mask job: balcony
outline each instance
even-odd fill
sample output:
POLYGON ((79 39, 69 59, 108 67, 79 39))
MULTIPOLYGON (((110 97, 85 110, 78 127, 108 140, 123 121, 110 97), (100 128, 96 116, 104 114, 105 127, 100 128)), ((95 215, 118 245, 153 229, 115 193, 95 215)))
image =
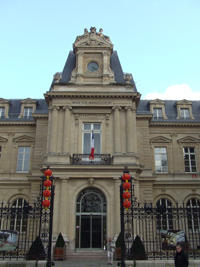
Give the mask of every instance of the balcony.
POLYGON ((110 154, 95 154, 94 156, 94 160, 89 159, 90 155, 91 154, 73 154, 73 156, 72 160, 73 160, 72 164, 77 165, 110 165, 111 163, 111 159, 110 154))

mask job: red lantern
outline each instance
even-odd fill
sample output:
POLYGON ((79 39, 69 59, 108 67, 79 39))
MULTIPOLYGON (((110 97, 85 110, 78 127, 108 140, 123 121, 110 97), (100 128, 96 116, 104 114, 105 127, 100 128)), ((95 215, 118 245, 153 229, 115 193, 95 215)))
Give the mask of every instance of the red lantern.
POLYGON ((50 187, 52 184, 52 182, 48 179, 44 181, 43 185, 46 187, 50 187))
POLYGON ((47 178, 48 175, 49 177, 52 175, 52 171, 50 169, 46 169, 48 170, 45 170, 44 174, 47 178))
POLYGON ((46 189, 43 193, 44 198, 45 197, 49 197, 51 195, 51 191, 47 190, 46 189))
POLYGON ((129 207, 130 209, 131 203, 131 202, 127 200, 123 202, 123 206, 128 209, 129 207))
POLYGON ((129 199, 131 195, 130 194, 129 192, 124 192, 123 195, 124 200, 125 199, 129 199))
POLYGON ((123 188, 126 189, 130 189, 131 186, 130 183, 126 182, 124 183, 123 184, 123 188))
POLYGON ((127 173, 125 173, 122 178, 125 182, 125 180, 130 180, 130 175, 127 173))
POLYGON ((50 206, 50 201, 48 200, 43 200, 42 204, 44 208, 45 207, 46 208, 50 206))

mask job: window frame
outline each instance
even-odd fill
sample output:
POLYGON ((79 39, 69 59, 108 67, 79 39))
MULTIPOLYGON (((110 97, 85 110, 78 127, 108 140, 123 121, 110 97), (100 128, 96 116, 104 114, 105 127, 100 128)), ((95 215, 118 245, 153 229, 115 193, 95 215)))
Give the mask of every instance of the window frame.
POLYGON ((198 212, 198 210, 200 207, 200 200, 194 197, 191 198, 187 200, 189 201, 186 202, 187 212, 188 213, 187 220, 187 226, 189 231, 195 233, 195 232, 199 233, 200 231, 200 212, 198 212), (197 206, 193 206, 192 203, 194 201, 196 201, 197 206), (195 215, 194 210, 195 208, 197 212, 195 215))
POLYGON ((180 108, 181 118, 182 119, 190 119, 190 112, 189 108, 180 108))
POLYGON ((164 147, 158 146, 154 146, 154 164, 155 172, 156 173, 162 174, 169 173, 168 161, 167 148, 168 147, 162 146, 164 147), (156 164, 156 155, 160 155, 160 163, 161 163, 160 165, 161 171, 157 171, 156 168, 157 167, 156 164), (166 156, 166 160, 167 164, 166 166, 162 165, 162 155, 167 155, 166 156), (161 151, 161 149, 165 149, 166 153, 164 154, 161 151), (156 151, 155 150, 158 149, 160 150, 160 153, 156 153, 156 151), (167 171, 163 171, 164 166, 165 167, 167 167, 167 171))
POLYGON ((28 206, 28 203, 24 198, 20 197, 16 199, 12 202, 12 208, 15 209, 14 216, 13 218, 11 214, 10 225, 10 230, 17 231, 22 233, 27 231, 28 221, 28 215, 23 212, 22 210, 23 210, 25 206, 28 206), (22 205, 19 205, 19 201, 21 201, 22 199, 22 205), (19 217, 20 213, 23 216, 19 217), (20 212, 19 213, 17 209, 19 209, 20 212), (16 205, 13 204, 17 203, 16 204, 16 205), (17 214, 17 218, 16 216, 17 214), (19 225, 19 229, 18 227, 19 225))
POLYGON ((0 118, 5 118, 5 115, 6 111, 5 107, 0 106, 0 118), (3 117, 2 115, 3 112, 3 117))
POLYGON ((168 199, 163 197, 163 198, 158 199, 156 202, 156 208, 158 208, 160 206, 164 208, 165 210, 165 212, 161 213, 157 212, 156 219, 156 227, 157 231, 164 230, 169 230, 167 231, 173 230, 173 226, 172 209, 172 202, 168 199), (158 226, 158 222, 160 221, 160 223, 158 226), (170 224, 171 226, 172 229, 170 229, 170 224), (163 206, 163 202, 165 202, 164 204, 163 206), (167 223, 162 223, 165 222, 167 223), (161 203, 158 203, 159 202, 161 203))
POLYGON ((196 156, 195 147, 192 147, 188 146, 190 147, 183 146, 183 155, 184 165, 184 169, 185 173, 197 173, 197 163, 196 156), (195 158, 195 167, 196 171, 192 171, 192 168, 194 168, 191 163, 192 161, 191 157, 189 156, 194 156, 195 158), (185 163, 186 159, 185 158, 187 154, 189 158, 188 160, 189 162, 189 166, 186 166, 185 163), (191 150, 189 149, 194 149, 194 152, 193 153, 189 151, 190 152, 185 152, 185 149, 191 150), (186 171, 186 167, 189 167, 190 171, 186 171))
POLYGON ((153 110, 153 118, 156 119, 163 119, 163 117, 162 108, 160 108, 154 107, 153 110), (159 116, 159 112, 160 110, 160 115, 162 116, 159 116), (155 115, 157 116, 154 116, 155 115))
POLYGON ((19 146, 18 149, 17 158, 17 162, 16 171, 18 173, 29 173, 30 171, 30 167, 31 151, 31 146, 19 146), (29 154, 29 159, 28 170, 24 170, 24 165, 25 167, 24 163, 27 159, 25 158, 28 153, 29 154), (18 170, 18 161, 20 160, 19 157, 22 153, 23 157, 22 162, 22 170, 18 170), (30 148, 30 151, 27 153, 25 150, 26 148, 30 148), (21 152, 18 150, 21 148, 25 149, 23 150, 25 151, 21 152))
MULTIPOLYGON (((94 137, 96 132, 97 133, 101 134, 100 135, 100 144, 99 151, 100 149, 99 153, 95 153, 97 154, 101 154, 102 152, 102 123, 100 122, 83 122, 82 125, 82 154, 90 154, 90 152, 89 150, 89 153, 84 153, 84 135, 85 133, 89 133, 90 135, 90 149, 91 151, 91 144, 92 134, 92 130, 94 133, 94 137), (86 124, 90 124, 91 126, 91 128, 89 129, 84 129, 84 125, 86 124), (99 124, 100 126, 100 130, 95 130, 94 127, 95 124, 99 124)), ((94 144, 95 146, 95 143, 94 144)))
POLYGON ((32 118, 33 108, 34 107, 25 107, 27 106, 24 107, 23 116, 25 118, 32 118), (26 110, 27 111, 28 111, 26 116, 25 113, 26 115, 26 110))

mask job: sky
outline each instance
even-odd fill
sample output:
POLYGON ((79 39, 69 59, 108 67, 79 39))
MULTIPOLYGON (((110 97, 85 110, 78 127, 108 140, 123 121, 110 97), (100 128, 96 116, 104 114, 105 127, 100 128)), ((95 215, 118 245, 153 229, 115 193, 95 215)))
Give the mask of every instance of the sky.
POLYGON ((84 28, 96 27, 98 31, 101 27, 105 35, 109 36, 119 57, 124 72, 132 73, 135 82, 142 99, 177 99, 200 100, 200 0, 92 0, 78 0, 74 1, 60 0, 0 0, 0 98, 9 99, 25 99, 29 97, 35 99, 43 98, 45 93, 49 90, 54 74, 62 71, 70 50, 77 36, 84 34, 84 28))

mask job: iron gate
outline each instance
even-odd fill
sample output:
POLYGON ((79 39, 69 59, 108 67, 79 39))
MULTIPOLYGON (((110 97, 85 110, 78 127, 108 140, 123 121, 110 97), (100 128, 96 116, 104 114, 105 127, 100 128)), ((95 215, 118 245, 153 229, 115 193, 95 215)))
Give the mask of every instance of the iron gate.
MULTIPOLYGON (((194 258, 192 259, 200 258, 200 203, 197 199, 198 204, 190 206, 184 203, 180 204, 177 203, 173 206, 161 202, 155 206, 151 203, 147 203, 141 204, 137 202, 137 199, 134 194, 134 180, 132 176, 129 181, 131 186, 129 191, 131 195, 130 200, 132 206, 128 209, 124 208, 123 203, 124 202, 123 195, 125 191, 123 184, 124 182, 121 176, 120 194, 121 222, 121 261, 120 266, 124 267, 127 259, 133 260, 137 259, 134 247, 136 241, 136 237, 141 240, 145 250, 145 254, 141 255, 143 259, 173 259, 175 254, 176 244, 180 244, 188 254, 189 258, 194 258)), ((123 173, 129 173, 127 169, 123 173)))
MULTIPOLYGON (((53 183, 50 189, 51 193, 51 197, 49 199, 51 203, 50 208, 45 209, 42 205, 42 201, 44 200, 43 194, 44 188, 43 183, 46 178, 45 176, 42 176, 42 184, 40 188, 39 196, 34 203, 27 203, 24 199, 20 198, 12 203, 8 203, 5 205, 2 201, 0 208, 0 224, 1 228, 0 233, 0 259, 3 260, 7 259, 7 260, 15 258, 16 259, 33 259, 38 260, 40 259, 47 260, 47 266, 54 265, 51 261, 52 224, 53 218, 54 187, 53 183), (37 250, 36 253, 29 253, 29 249, 33 244, 33 247, 36 241, 37 250), (41 246, 39 244, 40 242, 41 246)), ((53 177, 50 177, 49 180, 53 181, 53 177)))

